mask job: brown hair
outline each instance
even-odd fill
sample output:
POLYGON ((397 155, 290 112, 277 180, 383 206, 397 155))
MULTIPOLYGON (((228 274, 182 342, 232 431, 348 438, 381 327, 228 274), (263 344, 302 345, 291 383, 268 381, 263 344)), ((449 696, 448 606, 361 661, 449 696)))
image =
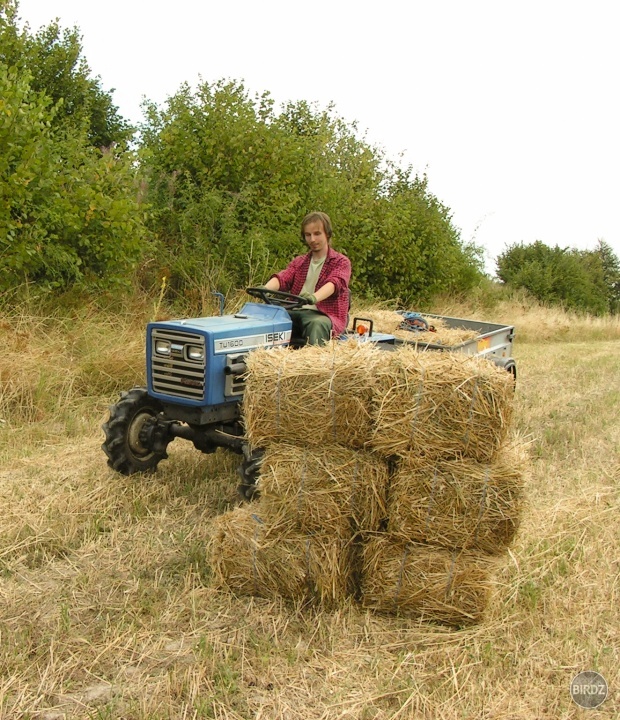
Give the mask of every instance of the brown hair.
POLYGON ((301 237, 302 241, 305 241, 304 232, 306 226, 311 223, 316 222, 321 222, 325 233, 328 239, 331 240, 332 234, 332 227, 330 218, 326 213, 315 211, 306 215, 302 221, 301 228, 301 237))

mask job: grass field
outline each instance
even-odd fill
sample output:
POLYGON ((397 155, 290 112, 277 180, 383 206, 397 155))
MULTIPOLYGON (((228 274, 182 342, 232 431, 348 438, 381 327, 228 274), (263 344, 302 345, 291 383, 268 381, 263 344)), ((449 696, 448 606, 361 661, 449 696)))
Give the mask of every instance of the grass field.
MULTIPOLYGON (((155 475, 125 478, 109 471, 101 447, 100 425, 118 391, 143 382, 143 314, 113 315, 91 310, 51 317, 18 309, 0 316, 0 503, 0 718, 189 719, 193 718, 302 720, 620 718, 620 422, 620 328, 617 321, 581 319, 532 307, 502 307, 484 319, 517 323, 515 354, 519 369, 516 431, 527 439, 531 461, 523 525, 499 574, 485 621, 472 629, 456 630, 361 612, 353 603, 333 613, 251 598, 235 598, 212 587, 204 552, 209 520, 236 503, 235 458, 221 451, 208 457, 177 440, 155 475), (598 670, 608 682, 609 696, 598 710, 582 710, 569 698, 570 679, 583 670, 598 670)), ((471 317, 470 307, 437 307, 437 312, 471 317)))

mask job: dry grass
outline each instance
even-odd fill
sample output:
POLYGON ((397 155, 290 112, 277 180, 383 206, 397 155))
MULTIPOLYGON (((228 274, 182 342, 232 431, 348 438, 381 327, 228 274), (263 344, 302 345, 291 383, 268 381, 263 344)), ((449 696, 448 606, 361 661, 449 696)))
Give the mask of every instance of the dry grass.
POLYGON ((142 339, 128 321, 92 318, 93 333, 81 326, 88 347, 76 354, 62 337, 80 326, 11 317, 3 318, 4 371, 17 378, 20 365, 46 368, 39 396, 24 391, 22 403, 2 406, 0 491, 3 513, 0 523, 0 718, 81 718, 147 720, 187 718, 321 720, 590 718, 569 697, 569 682, 580 670, 599 670, 608 681, 611 694, 595 715, 604 720, 620 716, 620 623, 618 619, 620 536, 620 426, 616 418, 620 394, 620 361, 616 341, 595 341, 600 331, 594 326, 568 329, 569 344, 550 334, 543 343, 517 341, 515 352, 520 372, 516 397, 516 428, 530 440, 532 471, 525 488, 529 506, 506 562, 495 577, 487 613, 479 626, 456 631, 421 622, 364 611, 351 601, 332 613, 290 603, 241 597, 216 589, 204 554, 210 521, 235 505, 235 459, 224 453, 204 457, 178 440, 155 476, 124 478, 107 471, 97 428, 110 395, 116 394, 108 367, 140 368, 142 339), (46 384, 59 367, 71 368, 71 357, 93 358, 94 391, 46 384), (26 332, 31 341, 18 353, 19 333, 26 332), (65 387, 62 403, 53 393, 65 387))
POLYGON ((87 307, 77 315, 53 317, 29 314, 21 308, 6 319, 0 318, 0 341, 3 351, 0 355, 0 419, 10 427, 17 427, 24 423, 40 423, 65 415, 69 408, 78 411, 81 406, 89 412, 94 401, 114 393, 118 387, 126 387, 144 381, 144 341, 142 324, 130 322, 118 314, 106 314, 87 307))
POLYGON ((517 342, 539 344, 561 342, 582 342, 590 340, 620 340, 620 316, 604 316, 598 317, 567 312, 555 307, 544 307, 532 300, 524 297, 519 300, 502 301, 490 308, 471 303, 456 303, 448 300, 438 303, 434 311, 441 315, 463 318, 473 318, 483 321, 515 325, 517 342))

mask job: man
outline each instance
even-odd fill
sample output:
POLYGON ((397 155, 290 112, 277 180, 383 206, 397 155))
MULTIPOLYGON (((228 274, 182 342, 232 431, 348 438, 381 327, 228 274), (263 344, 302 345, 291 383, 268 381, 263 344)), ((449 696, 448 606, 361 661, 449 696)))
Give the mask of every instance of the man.
POLYGON ((289 310, 293 325, 293 336, 305 340, 307 344, 325 344, 333 337, 338 337, 346 328, 349 305, 349 284, 351 273, 351 262, 346 256, 333 250, 331 246, 332 228, 329 216, 322 212, 312 212, 303 219, 301 229, 301 239, 309 247, 309 252, 294 259, 285 270, 273 275, 264 287, 270 290, 282 290, 302 297, 308 302, 301 309, 289 310))

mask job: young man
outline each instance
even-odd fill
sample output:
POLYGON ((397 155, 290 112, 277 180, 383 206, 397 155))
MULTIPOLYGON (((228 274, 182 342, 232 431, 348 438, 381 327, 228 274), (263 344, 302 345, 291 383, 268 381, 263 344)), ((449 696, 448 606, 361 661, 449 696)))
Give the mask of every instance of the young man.
POLYGON ((351 273, 351 262, 346 256, 333 250, 331 246, 332 228, 329 216, 321 212, 314 212, 307 215, 302 221, 301 232, 302 241, 308 246, 309 252, 294 259, 285 270, 273 275, 265 285, 265 289, 286 291, 304 297, 308 302, 303 308, 289 311, 293 324, 293 336, 302 338, 309 344, 324 344, 334 337, 338 337, 346 328, 349 305, 349 284, 351 273))

